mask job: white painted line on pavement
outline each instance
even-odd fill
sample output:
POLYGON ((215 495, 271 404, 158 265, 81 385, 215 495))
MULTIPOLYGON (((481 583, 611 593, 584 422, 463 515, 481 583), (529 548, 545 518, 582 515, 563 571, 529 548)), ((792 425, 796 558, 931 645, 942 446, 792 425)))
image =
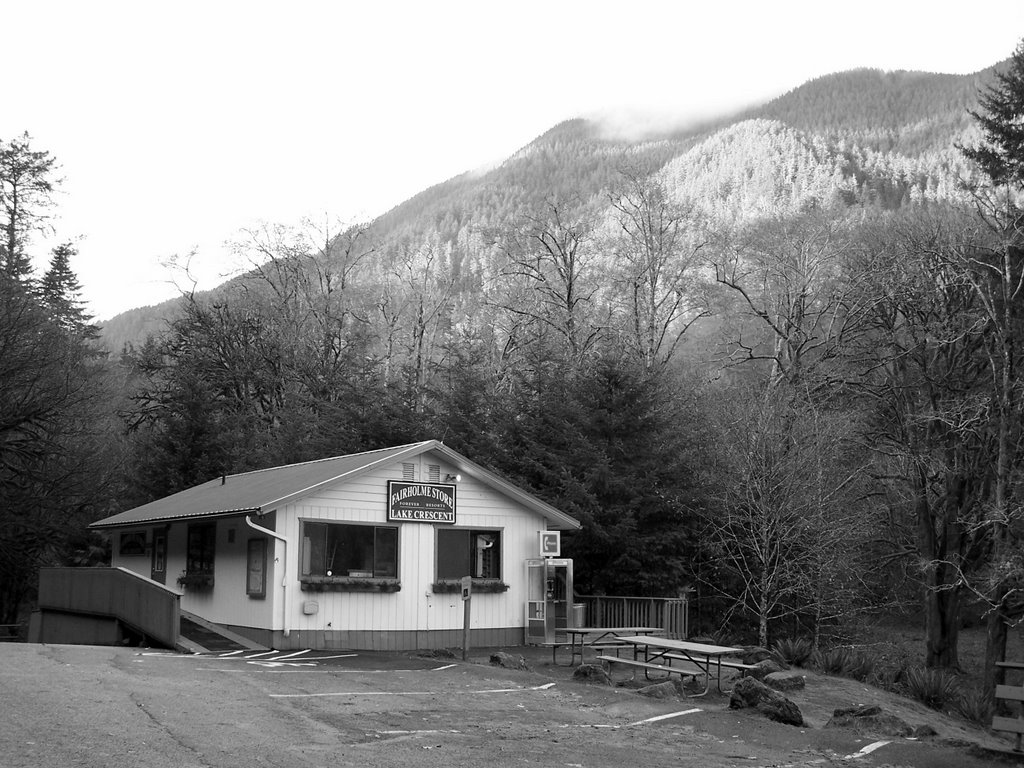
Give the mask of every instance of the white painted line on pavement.
POLYGON ((665 714, 626 724, 590 724, 586 723, 564 724, 558 727, 563 728, 596 728, 617 729, 637 726, 696 713, 704 711, 699 708, 693 708, 687 710, 665 714))
POLYGON ((248 659, 252 659, 274 654, 278 651, 272 650, 265 651, 260 653, 252 654, 245 657, 248 659))
POLYGON ((439 667, 429 671, 441 671, 453 668, 457 666, 457 664, 450 664, 440 667, 439 667))
POLYGON ((864 756, 890 743, 889 741, 878 741, 864 747, 857 752, 846 756, 842 759, 853 759, 864 756))
POLYGON ((309 649, 305 649, 303 650, 297 651, 290 654, 279 656, 273 660, 278 661, 285 659, 291 658, 305 654, 309 652, 309 649))
POLYGON ((230 651, 219 654, 220 657, 226 657, 235 656, 245 652, 241 649, 238 650, 230 651))
MULTIPOLYGON (((268 694, 272 698, 310 698, 352 696, 423 696, 442 695, 446 693, 442 691, 415 691, 395 692, 373 691, 351 691, 345 692, 310 693, 304 694, 268 694)), ((556 684, 549 683, 545 685, 525 688, 492 689, 461 692, 465 694, 483 694, 529 692, 547 690, 556 684)))
POLYGON ((451 733, 454 734, 461 733, 457 730, 389 730, 375 731, 375 733, 382 735, 403 735, 426 734, 451 733))
POLYGON ((627 724, 627 726, 636 726, 660 721, 700 712, 703 711, 699 708, 694 708, 683 711, 675 712, 653 717, 627 724))

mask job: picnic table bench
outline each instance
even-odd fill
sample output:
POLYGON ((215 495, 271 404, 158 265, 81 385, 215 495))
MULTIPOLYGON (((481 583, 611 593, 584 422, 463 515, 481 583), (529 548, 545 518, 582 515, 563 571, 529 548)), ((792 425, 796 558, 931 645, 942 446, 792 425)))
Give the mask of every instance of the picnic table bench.
POLYGON ((634 646, 634 661, 636 665, 645 669, 645 676, 652 667, 643 665, 653 664, 662 671, 670 672, 680 670, 683 675, 701 676, 705 678, 704 690, 694 695, 703 696, 709 692, 711 676, 715 677, 718 690, 724 692, 721 686, 721 668, 725 666, 745 670, 753 666, 737 661, 724 661, 723 656, 736 656, 744 651, 739 648, 676 640, 661 637, 641 636, 619 638, 634 646), (676 666, 673 661, 682 661, 686 666, 676 666), (641 664, 638 656, 642 649, 644 656, 641 664))
POLYGON ((677 673, 682 677, 695 677, 705 675, 705 671, 695 666, 679 666, 643 661, 636 659, 613 656, 598 655, 595 659, 611 664, 616 664, 635 667, 644 669, 645 677, 650 680, 649 671, 654 670, 663 672, 670 676, 677 673))

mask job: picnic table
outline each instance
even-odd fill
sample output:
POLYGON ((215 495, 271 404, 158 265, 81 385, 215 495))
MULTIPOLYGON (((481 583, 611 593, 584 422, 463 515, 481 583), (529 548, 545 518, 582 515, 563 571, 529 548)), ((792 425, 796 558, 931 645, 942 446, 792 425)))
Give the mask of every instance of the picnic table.
POLYGON ((736 661, 723 662, 724 656, 736 656, 743 653, 744 649, 649 636, 619 636, 619 641, 633 645, 634 655, 632 660, 615 657, 601 657, 606 661, 642 667, 647 675, 651 669, 688 676, 703 676, 705 680, 704 690, 694 696, 702 696, 708 693, 713 674, 719 691, 724 692, 721 687, 721 670, 723 666, 745 670, 752 666, 736 661), (673 666, 673 661, 683 661, 685 666, 673 666), (639 652, 643 650, 643 660, 639 660, 639 652))
POLYGON ((629 647, 622 642, 623 636, 648 636, 662 632, 663 628, 639 626, 620 626, 616 627, 575 627, 566 629, 571 655, 569 665, 572 666, 578 656, 582 664, 585 648, 599 647, 603 649, 608 649, 616 646, 629 647))

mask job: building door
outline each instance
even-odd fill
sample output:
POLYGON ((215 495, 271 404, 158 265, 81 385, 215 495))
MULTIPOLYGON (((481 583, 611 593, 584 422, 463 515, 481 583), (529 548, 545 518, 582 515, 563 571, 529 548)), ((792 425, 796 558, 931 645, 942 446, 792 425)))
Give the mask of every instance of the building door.
POLYGON ((166 583, 167 528, 158 528, 153 530, 152 556, 151 571, 151 579, 165 585, 166 583))

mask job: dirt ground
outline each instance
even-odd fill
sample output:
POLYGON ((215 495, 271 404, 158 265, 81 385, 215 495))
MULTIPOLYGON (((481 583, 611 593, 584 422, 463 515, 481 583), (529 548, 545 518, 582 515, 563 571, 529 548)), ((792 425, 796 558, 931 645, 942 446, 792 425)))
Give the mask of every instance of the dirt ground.
POLYGON ((489 665, 489 650, 475 651, 467 662, 405 654, 336 654, 191 656, 144 649, 8 644, 0 646, 0 763, 11 768, 131 766, 228 768, 234 766, 514 766, 531 765, 606 768, 625 765, 662 766, 907 766, 969 768, 992 765, 997 758, 970 745, 1008 746, 955 720, 852 681, 808 675, 807 689, 791 695, 808 721, 803 729, 772 723, 753 711, 729 711, 727 696, 716 693, 703 698, 649 699, 629 686, 597 686, 573 681, 571 667, 553 664, 546 649, 507 649, 526 656, 531 670, 510 670, 489 665), (939 736, 915 741, 823 728, 834 707, 879 703, 912 724, 930 722, 939 736), (879 741, 888 742, 865 754, 861 751, 879 741))

